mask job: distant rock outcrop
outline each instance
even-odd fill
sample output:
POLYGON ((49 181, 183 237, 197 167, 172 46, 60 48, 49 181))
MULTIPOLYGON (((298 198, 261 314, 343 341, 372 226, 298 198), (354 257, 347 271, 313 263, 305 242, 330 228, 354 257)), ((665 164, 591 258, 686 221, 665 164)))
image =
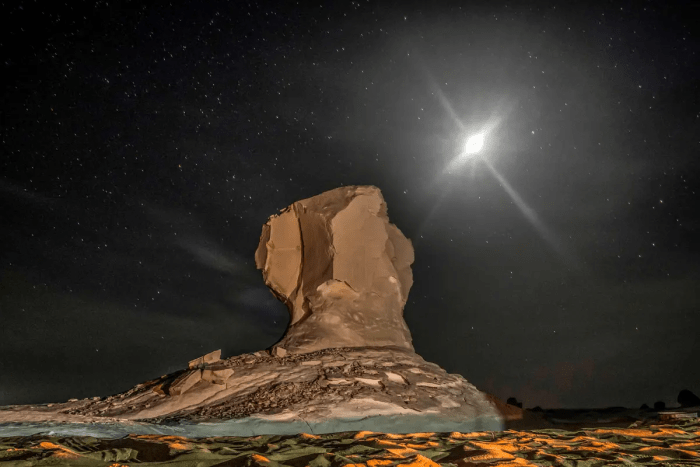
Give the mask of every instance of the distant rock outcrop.
POLYGON ((684 389, 679 392, 677 399, 677 402, 683 407, 693 407, 700 406, 700 398, 688 389, 684 389))
POLYGON ((494 404, 501 414, 506 421, 510 421, 519 420, 523 419, 523 409, 520 407, 509 402, 505 403, 494 395, 486 393, 486 397, 494 404))
POLYGON ((661 401, 658 401, 654 403, 654 410, 658 410, 657 411, 661 410, 665 410, 666 406, 665 402, 661 401))
POLYGON ((521 408, 522 408, 522 402, 520 402, 514 397, 509 397, 506 402, 507 404, 521 408))

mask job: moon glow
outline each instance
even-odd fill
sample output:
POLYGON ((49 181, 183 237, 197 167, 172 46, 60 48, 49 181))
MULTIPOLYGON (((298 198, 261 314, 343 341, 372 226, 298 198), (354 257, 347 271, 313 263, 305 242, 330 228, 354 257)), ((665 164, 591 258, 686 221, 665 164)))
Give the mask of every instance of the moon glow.
POLYGON ((465 150, 466 154, 476 154, 482 149, 484 142, 484 135, 480 133, 470 137, 467 141, 465 145, 465 150))

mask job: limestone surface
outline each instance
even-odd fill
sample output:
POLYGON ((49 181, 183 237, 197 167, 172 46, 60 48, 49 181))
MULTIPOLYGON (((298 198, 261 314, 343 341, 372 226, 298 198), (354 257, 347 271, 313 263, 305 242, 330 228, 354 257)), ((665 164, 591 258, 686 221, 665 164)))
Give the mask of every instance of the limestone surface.
POLYGON ((274 295, 288 306, 291 317, 287 332, 272 350, 279 352, 303 353, 328 348, 376 346, 388 345, 413 350, 410 333, 403 317, 403 309, 413 282, 411 266, 415 258, 411 243, 388 218, 386 204, 379 189, 372 186, 348 186, 335 189, 294 203, 269 219, 264 226, 255 256, 256 264, 274 295))

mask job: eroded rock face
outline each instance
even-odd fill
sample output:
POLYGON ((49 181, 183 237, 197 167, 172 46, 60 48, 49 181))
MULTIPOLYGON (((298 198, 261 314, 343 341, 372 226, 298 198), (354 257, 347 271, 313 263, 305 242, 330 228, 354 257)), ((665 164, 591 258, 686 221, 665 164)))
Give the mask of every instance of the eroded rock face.
POLYGON ((388 219, 386 205, 379 189, 372 186, 349 186, 335 189, 295 203, 270 218, 264 227, 255 257, 257 268, 262 269, 265 282, 275 295, 288 306, 291 316, 289 328, 281 340, 274 347, 275 353, 303 353, 329 348, 375 346, 393 346, 412 350, 411 336, 403 317, 403 308, 413 281, 411 267, 415 257, 411 243, 388 219))

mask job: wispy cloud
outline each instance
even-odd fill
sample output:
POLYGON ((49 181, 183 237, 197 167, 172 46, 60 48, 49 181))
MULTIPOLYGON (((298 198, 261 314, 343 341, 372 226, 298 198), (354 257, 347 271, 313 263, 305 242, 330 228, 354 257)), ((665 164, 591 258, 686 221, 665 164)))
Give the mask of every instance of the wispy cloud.
POLYGON ((175 233, 172 244, 186 252, 199 264, 223 273, 232 274, 241 273, 244 269, 245 261, 238 255, 219 245, 206 234, 197 219, 190 214, 186 215, 175 210, 150 206, 147 212, 165 229, 171 230, 175 233))
POLYGON ((242 259, 235 254, 225 251, 202 236, 195 238, 185 238, 175 241, 175 245, 181 248, 193 257, 200 264, 228 274, 234 274, 242 271, 242 259))
POLYGON ((0 193, 4 193, 11 196, 42 207, 47 207, 57 203, 57 198, 50 197, 40 193, 31 190, 11 181, 6 178, 0 177, 0 193))

